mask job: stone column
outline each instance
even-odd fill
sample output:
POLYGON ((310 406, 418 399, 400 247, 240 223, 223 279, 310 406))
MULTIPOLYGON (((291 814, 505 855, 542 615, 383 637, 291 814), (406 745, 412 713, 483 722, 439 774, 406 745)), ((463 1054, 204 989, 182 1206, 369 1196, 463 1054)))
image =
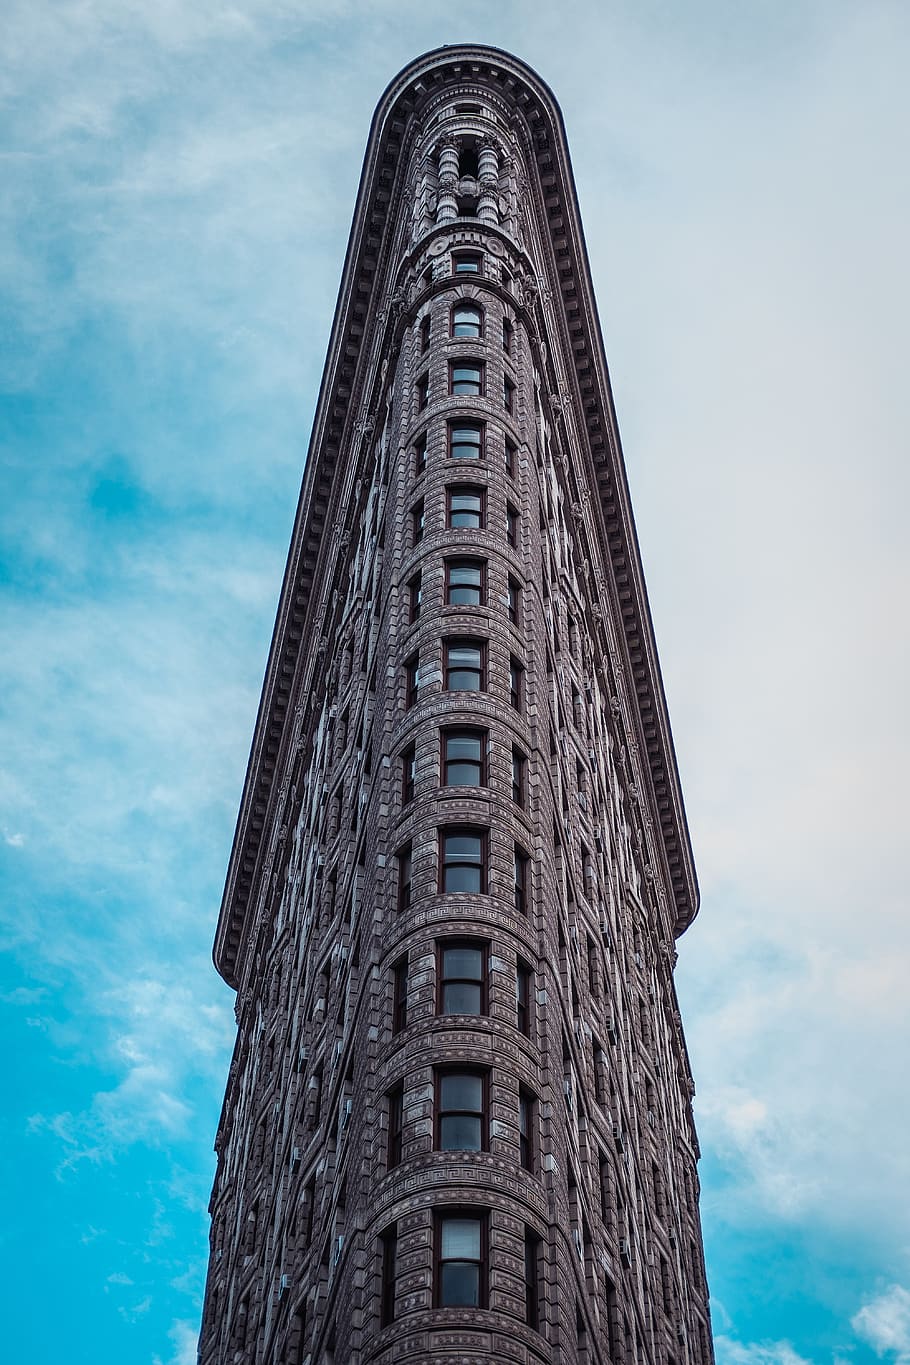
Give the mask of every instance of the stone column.
POLYGON ((499 220, 498 205, 499 157, 499 148, 492 137, 485 137, 481 143, 478 160, 478 178, 480 189, 477 212, 478 219, 488 223, 497 224, 499 220))
POLYGON ((438 197, 436 215, 437 225, 456 219, 458 212, 456 194, 458 183, 458 172, 459 156, 458 147, 454 140, 448 140, 440 145, 439 156, 438 197))

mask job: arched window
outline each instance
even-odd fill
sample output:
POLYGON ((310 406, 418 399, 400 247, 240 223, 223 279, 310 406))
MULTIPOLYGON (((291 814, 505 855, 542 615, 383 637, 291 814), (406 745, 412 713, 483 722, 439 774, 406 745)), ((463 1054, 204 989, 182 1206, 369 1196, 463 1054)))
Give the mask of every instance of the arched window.
POLYGON ((453 306, 451 312, 451 336, 478 339, 482 336, 483 324, 483 309, 477 305, 464 301, 460 301, 453 306))

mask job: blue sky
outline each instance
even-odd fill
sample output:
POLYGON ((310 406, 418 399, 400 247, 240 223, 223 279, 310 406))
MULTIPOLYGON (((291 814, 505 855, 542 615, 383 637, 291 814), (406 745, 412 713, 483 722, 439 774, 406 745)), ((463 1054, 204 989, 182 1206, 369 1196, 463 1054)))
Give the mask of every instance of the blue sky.
POLYGON ((788 0, 518 4, 411 2, 8 0, 2 34, 0 146, 0 478, 0 1008, 5 1046, 2 1255, 8 1359, 93 1365, 190 1365, 200 1307, 214 1136, 232 1037, 232 997, 209 963, 214 925, 369 120, 385 83, 411 56, 441 43, 478 39, 516 50, 550 82, 566 115, 703 894, 702 914, 680 945, 679 985, 698 1087, 705 1229, 719 1365, 910 1365, 910 1262, 906 838, 908 506, 907 262, 910 12, 904 3, 788 0))

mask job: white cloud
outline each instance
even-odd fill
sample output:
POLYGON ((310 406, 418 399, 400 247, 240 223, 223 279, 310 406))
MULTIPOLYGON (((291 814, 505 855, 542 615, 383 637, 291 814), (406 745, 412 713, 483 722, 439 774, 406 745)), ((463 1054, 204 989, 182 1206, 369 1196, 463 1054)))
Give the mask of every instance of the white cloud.
MULTIPOLYGON (((173 1343, 174 1352, 166 1365, 196 1365, 197 1357, 198 1325, 185 1320, 176 1320, 172 1325, 169 1331, 169 1335, 173 1343)), ((156 1356, 153 1365, 164 1365, 160 1357, 156 1356)))
POLYGON ((813 1365, 806 1358, 796 1352, 787 1341, 746 1344, 741 1343, 722 1335, 715 1338, 715 1349, 717 1365, 813 1365))
POLYGON ((871 1345, 879 1356, 894 1353, 894 1365, 910 1365, 910 1293, 902 1286, 894 1284, 864 1305, 851 1320, 852 1326, 860 1337, 871 1345))

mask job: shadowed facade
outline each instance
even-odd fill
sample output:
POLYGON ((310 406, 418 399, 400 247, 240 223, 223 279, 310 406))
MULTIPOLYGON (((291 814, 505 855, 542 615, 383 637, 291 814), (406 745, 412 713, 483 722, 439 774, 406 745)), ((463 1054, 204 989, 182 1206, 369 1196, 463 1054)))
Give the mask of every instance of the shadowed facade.
POLYGON ((697 888, 562 118, 548 88, 518 59, 486 47, 447 47, 413 62, 387 89, 373 120, 218 926, 215 965, 237 992, 238 1034, 220 1126, 200 1361, 318 1365, 384 1362, 563 1362, 567 1365, 709 1365, 713 1361, 699 1219, 692 1084, 673 983, 674 941, 697 912, 697 888))

